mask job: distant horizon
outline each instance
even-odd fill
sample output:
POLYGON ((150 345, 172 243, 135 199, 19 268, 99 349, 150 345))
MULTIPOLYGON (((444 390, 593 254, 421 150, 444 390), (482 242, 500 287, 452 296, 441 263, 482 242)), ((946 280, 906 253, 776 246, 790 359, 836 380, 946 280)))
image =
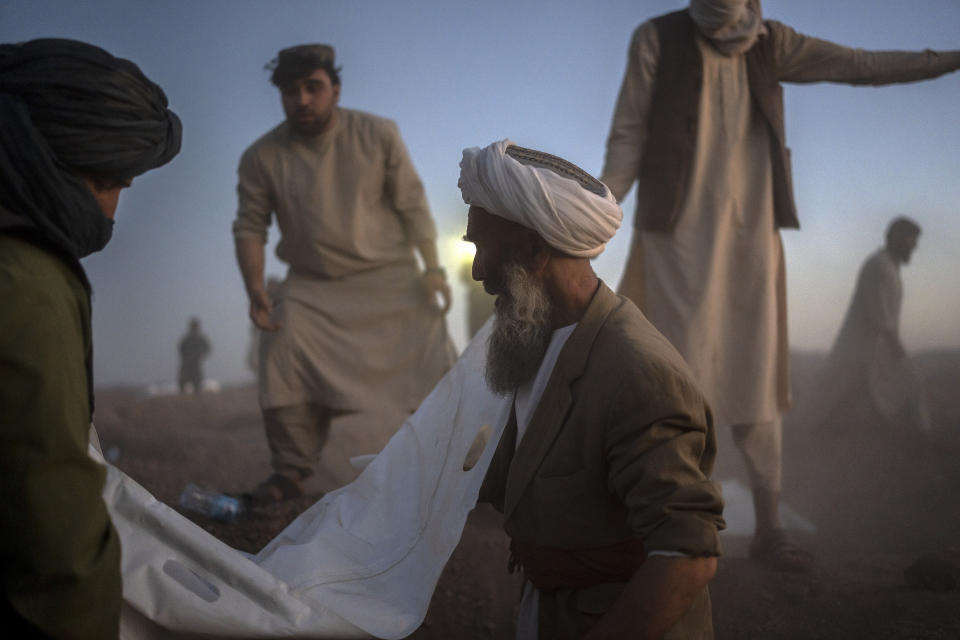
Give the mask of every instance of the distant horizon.
MULTIPOLYGON (((172 163, 136 179, 121 196, 113 242, 102 252, 83 261, 94 288, 93 307, 95 378, 98 387, 174 380, 178 369, 176 345, 192 315, 200 317, 214 349, 204 368, 211 378, 232 383, 251 377, 245 363, 250 331, 246 298, 234 256, 231 226, 236 207, 236 167, 242 150, 283 119, 279 99, 264 67, 280 48, 303 42, 331 42, 344 71, 341 104, 395 120, 422 179, 440 234, 440 252, 456 291, 449 332, 460 348, 466 343, 465 295, 457 275, 466 210, 456 186, 462 148, 506 138, 565 157, 593 174, 600 173, 610 119, 624 71, 628 43, 634 27, 654 15, 684 7, 683 0, 611 0, 588 10, 572 1, 455 3, 427 0, 393 3, 386 0, 264 3, 251 0, 169 0, 163 2, 16 0, 0 5, 0 42, 65 36, 90 42, 135 62, 164 89, 184 125, 183 151, 172 163)), ((791 351, 826 352, 836 337, 862 262, 881 244, 887 221, 902 213, 917 219, 925 229, 912 262, 903 269, 902 339, 910 353, 960 349, 960 179, 960 73, 933 80, 883 88, 785 84, 787 131, 801 231, 784 231, 791 351)), ((764 17, 781 21, 803 33, 850 46, 877 49, 957 49, 960 1, 929 0, 922 7, 893 0, 849 0, 845 2, 766 0, 764 17)), ((604 282, 616 289, 631 238, 635 198, 624 201, 624 225, 593 265, 604 282)), ((271 228, 267 273, 281 275, 286 271, 272 253, 278 232, 271 228)))
MULTIPOLYGON (((164 397, 170 395, 181 395, 175 379, 163 380, 142 383, 128 383, 120 382, 109 384, 95 384, 94 391, 99 392, 135 392, 139 396, 147 396, 150 388, 154 387, 158 392, 153 397, 164 397)), ((909 356, 922 366, 924 362, 932 358, 945 358, 956 359, 955 363, 960 369, 960 346, 952 347, 920 349, 909 353, 909 356)), ((204 382, 214 382, 222 387, 213 393, 233 388, 256 384, 256 378, 252 375, 233 379, 219 379, 206 376, 204 382)), ((825 360, 829 354, 829 350, 810 350, 791 348, 789 354, 792 363, 796 358, 815 358, 825 360)), ((202 393, 211 393, 207 390, 202 393)))

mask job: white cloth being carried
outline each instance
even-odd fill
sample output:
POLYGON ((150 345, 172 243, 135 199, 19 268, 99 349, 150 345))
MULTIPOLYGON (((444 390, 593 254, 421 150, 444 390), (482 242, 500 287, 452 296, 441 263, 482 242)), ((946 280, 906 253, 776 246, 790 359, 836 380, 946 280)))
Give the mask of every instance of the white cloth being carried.
POLYGON ((486 323, 457 362, 381 452, 354 482, 329 494, 307 510, 254 557, 232 549, 157 500, 125 474, 110 465, 104 497, 121 539, 124 604, 120 636, 126 640, 166 639, 204 633, 212 637, 403 638, 420 626, 442 569, 458 543, 469 511, 475 506, 478 491, 509 414, 511 399, 489 393, 483 378, 487 339, 492 323, 486 323), (464 457, 486 424, 491 435, 477 464, 464 472, 464 457))

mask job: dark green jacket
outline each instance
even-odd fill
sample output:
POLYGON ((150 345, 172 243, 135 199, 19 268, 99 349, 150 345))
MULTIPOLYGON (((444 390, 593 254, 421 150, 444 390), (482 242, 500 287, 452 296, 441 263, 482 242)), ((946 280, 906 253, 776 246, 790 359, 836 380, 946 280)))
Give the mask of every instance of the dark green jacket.
POLYGON ((5 637, 117 638, 121 600, 120 545, 101 496, 106 470, 87 455, 91 411, 88 367, 91 351, 90 299, 79 273, 51 252, 15 236, 0 234, 0 581, 0 628, 8 632, 5 637))

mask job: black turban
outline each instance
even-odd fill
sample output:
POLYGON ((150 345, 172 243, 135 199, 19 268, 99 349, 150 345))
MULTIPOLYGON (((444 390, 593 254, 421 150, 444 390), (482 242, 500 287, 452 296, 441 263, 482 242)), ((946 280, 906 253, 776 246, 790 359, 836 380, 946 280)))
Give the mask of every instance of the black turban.
POLYGON ((0 230, 28 229, 77 259, 102 248, 109 239, 112 227, 79 174, 110 180, 127 180, 170 161, 180 150, 181 125, 177 116, 167 108, 167 99, 161 88, 149 80, 133 62, 116 57, 97 47, 77 41, 61 39, 41 39, 19 44, 0 44, 0 230))

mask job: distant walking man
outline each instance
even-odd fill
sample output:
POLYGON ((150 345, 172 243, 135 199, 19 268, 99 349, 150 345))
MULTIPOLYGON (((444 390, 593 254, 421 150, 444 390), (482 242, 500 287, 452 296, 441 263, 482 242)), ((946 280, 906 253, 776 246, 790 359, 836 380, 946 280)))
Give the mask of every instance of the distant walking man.
POLYGON ((4 638, 50 638, 105 639, 118 637, 122 594, 120 542, 101 495, 107 471, 89 456, 93 397, 91 287, 79 259, 101 250, 110 240, 120 192, 138 175, 168 162, 180 151, 181 121, 168 109, 166 95, 130 61, 114 57, 100 48, 73 40, 45 39, 18 44, 0 44, 0 629, 4 638))
POLYGON ((774 20, 763 20, 759 0, 692 0, 688 9, 662 15, 640 25, 632 35, 626 71, 610 129, 602 178, 620 201, 638 181, 635 232, 619 293, 631 298, 684 356, 715 410, 718 423, 732 425, 734 440, 744 457, 753 489, 756 523, 751 557, 783 570, 804 571, 812 566, 812 557, 788 538, 778 516, 781 487, 781 414, 789 408, 784 256, 778 229, 799 227, 792 191, 789 152, 786 146, 781 82, 832 82, 875 85, 928 79, 960 68, 960 52, 866 52, 805 36, 774 20))
POLYGON ((852 423, 866 423, 871 431, 882 428, 892 431, 897 428, 929 435, 930 420, 922 385, 901 341, 899 327, 903 293, 900 266, 908 263, 917 244, 921 229, 915 221, 905 217, 897 217, 888 226, 885 245, 870 256, 860 270, 851 302, 819 383, 818 389, 806 404, 812 408, 811 426, 819 426, 832 431, 842 431, 852 423))
POLYGON ((179 343, 178 348, 181 361, 178 380, 181 393, 186 393, 188 383, 193 393, 199 393, 202 389, 202 383, 204 378, 202 368, 202 362, 210 353, 211 349, 209 341, 200 328, 200 322, 198 318, 191 318, 189 322, 188 331, 179 343))
POLYGON ((393 121, 338 106, 341 84, 332 46, 311 43, 282 50, 275 61, 271 81, 279 89, 286 120, 256 141, 244 152, 239 165, 238 214, 233 227, 238 261, 250 302, 250 318, 263 332, 260 357, 260 399, 274 472, 252 495, 254 503, 266 503, 300 495, 302 480, 311 474, 326 440, 331 420, 338 413, 384 406, 403 413, 413 411, 454 360, 455 355, 443 318, 450 305, 450 290, 436 250, 436 232, 421 183, 393 121), (276 255, 290 266, 276 307, 265 289, 264 278, 264 246, 273 214, 281 233, 276 255), (413 250, 419 252, 425 270, 419 271, 413 250))

